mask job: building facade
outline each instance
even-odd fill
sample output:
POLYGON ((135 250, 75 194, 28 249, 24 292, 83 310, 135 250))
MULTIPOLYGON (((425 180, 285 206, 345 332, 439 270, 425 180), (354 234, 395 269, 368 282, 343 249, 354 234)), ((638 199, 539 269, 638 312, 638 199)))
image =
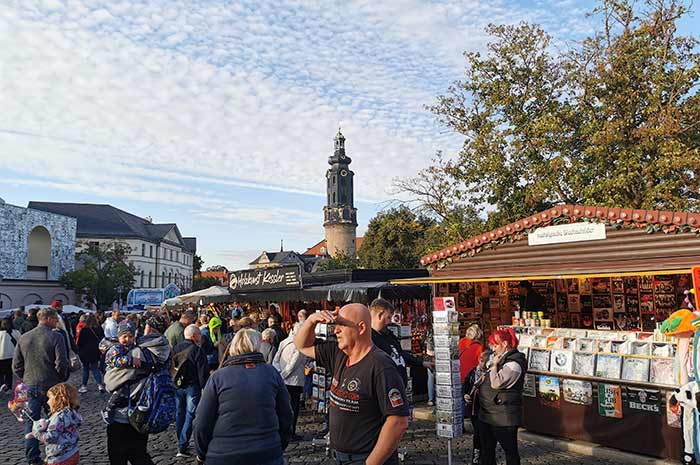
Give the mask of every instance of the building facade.
POLYGON ((174 282, 183 292, 192 289, 194 257, 196 250, 196 238, 182 236, 175 223, 155 224, 148 218, 142 218, 109 205, 41 202, 30 202, 29 208, 65 215, 77 219, 77 248, 112 241, 119 241, 127 244, 132 248, 129 260, 136 268, 137 272, 133 288, 162 288, 174 282))
POLYGON ((356 256, 357 247, 356 243, 357 211, 354 207, 354 173, 348 168, 352 160, 346 155, 345 144, 345 138, 339 130, 334 139, 334 154, 327 160, 331 167, 326 171, 327 185, 327 203, 324 209, 324 224, 327 254, 334 257, 342 254, 352 257, 356 256))
POLYGON ((66 303, 74 303, 74 293, 63 288, 58 282, 63 273, 74 270, 75 262, 75 249, 77 224, 74 218, 30 208, 24 208, 8 204, 0 199, 0 308, 11 308, 40 302, 49 304, 52 300, 59 299, 66 303))

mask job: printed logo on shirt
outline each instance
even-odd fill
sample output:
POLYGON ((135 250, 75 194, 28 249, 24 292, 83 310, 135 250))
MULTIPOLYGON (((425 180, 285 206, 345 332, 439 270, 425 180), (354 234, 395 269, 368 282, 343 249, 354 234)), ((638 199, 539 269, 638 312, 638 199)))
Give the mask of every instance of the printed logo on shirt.
MULTIPOLYGON (((331 387, 330 398, 330 405, 337 408, 342 411, 353 413, 360 413, 360 396, 357 392, 352 392, 347 388, 348 382, 344 380, 339 387, 337 382, 331 387)), ((359 387, 359 381, 356 386, 359 387)), ((351 382, 356 380, 353 379, 351 382)))
POLYGON ((396 408, 400 407, 404 405, 404 402, 400 392, 397 388, 392 388, 388 393, 388 398, 392 407, 392 408, 396 408))
POLYGON ((396 365, 397 366, 406 366, 404 359, 394 346, 391 346, 392 352, 390 355, 391 358, 396 365))
POLYGON ((356 378, 352 378, 348 383, 347 386, 347 390, 351 392, 354 392, 358 390, 360 385, 360 380, 356 378))

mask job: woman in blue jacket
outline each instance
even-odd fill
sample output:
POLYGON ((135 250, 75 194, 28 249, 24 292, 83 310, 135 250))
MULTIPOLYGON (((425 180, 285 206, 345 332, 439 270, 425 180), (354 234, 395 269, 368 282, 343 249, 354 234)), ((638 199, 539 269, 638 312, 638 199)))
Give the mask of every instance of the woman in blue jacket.
POLYGON ((196 414, 194 434, 198 462, 208 465, 227 465, 235 463, 262 465, 283 465, 283 452, 287 445, 291 434, 293 418, 289 395, 281 376, 272 365, 267 364, 259 350, 262 335, 253 329, 243 329, 237 332, 231 344, 230 357, 210 378, 203 392, 196 414))

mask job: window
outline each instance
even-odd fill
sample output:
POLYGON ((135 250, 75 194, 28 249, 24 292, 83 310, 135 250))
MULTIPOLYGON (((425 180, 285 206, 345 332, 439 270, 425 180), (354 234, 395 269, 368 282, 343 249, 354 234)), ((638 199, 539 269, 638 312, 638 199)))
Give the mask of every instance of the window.
POLYGON ((140 275, 140 287, 143 288, 144 286, 145 271, 141 270, 140 275))
POLYGON ((145 256, 145 244, 142 244, 142 256, 146 257, 145 256))
POLYGON ((171 248, 169 252, 170 257, 169 258, 171 262, 173 259, 173 251, 171 248))
POLYGON ((333 185, 337 184, 336 183, 336 176, 334 176, 332 177, 333 185))
POLYGON ((334 192, 332 195, 332 203, 334 203, 335 205, 336 201, 336 195, 334 192))
POLYGON ((176 261, 180 262, 179 261, 179 251, 177 251, 176 254, 176 261))
POLYGON ((151 288, 152 286, 152 273, 153 272, 149 271, 148 280, 148 287, 151 288))
POLYGON ((153 247, 152 245, 150 246, 149 257, 152 258, 153 258, 153 247))
POLYGON ((164 270, 162 273, 162 278, 161 287, 165 287, 165 281, 166 277, 165 272, 164 270))

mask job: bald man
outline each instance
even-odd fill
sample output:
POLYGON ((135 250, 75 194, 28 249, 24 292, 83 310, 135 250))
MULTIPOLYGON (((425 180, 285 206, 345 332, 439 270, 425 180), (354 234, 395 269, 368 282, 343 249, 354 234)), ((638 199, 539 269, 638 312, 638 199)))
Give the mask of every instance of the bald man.
POLYGON ((394 363, 388 355, 373 344, 371 333, 371 317, 368 308, 361 304, 349 304, 334 312, 321 311, 310 315, 299 329, 295 337, 295 344, 302 353, 316 360, 317 364, 333 374, 330 396, 330 445, 336 452, 337 465, 363 464, 370 465, 398 465, 397 447, 408 426, 409 411, 404 389, 404 384, 394 363), (315 326, 320 323, 335 324, 336 342, 315 342, 315 326))

